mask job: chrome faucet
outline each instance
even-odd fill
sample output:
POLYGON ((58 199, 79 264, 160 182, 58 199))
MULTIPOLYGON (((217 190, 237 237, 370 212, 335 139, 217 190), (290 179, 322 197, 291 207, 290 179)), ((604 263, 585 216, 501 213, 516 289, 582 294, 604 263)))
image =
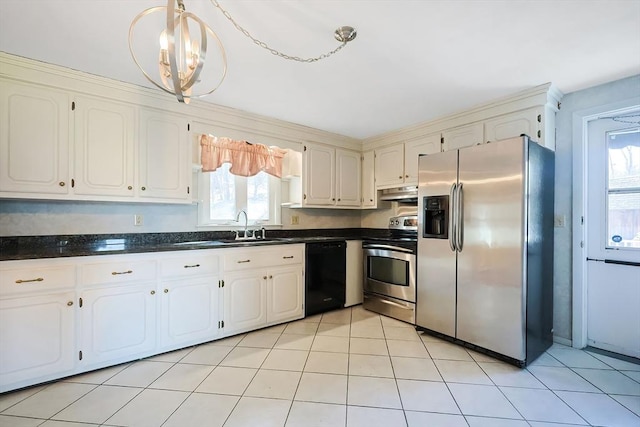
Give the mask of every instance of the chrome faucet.
MULTIPOLYGON (((247 238, 248 217, 245 210, 240 210, 242 211, 238 212, 236 219, 236 223, 240 221, 240 215, 243 214, 245 219, 243 238, 247 238)), ((238 236, 238 231, 236 231, 236 239, 240 239, 239 234, 238 236)))

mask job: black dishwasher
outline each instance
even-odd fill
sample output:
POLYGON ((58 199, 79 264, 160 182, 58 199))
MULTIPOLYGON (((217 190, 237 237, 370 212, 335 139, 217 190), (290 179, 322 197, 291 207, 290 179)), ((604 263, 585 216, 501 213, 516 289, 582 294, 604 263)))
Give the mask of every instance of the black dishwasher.
POLYGON ((307 316, 343 307, 345 302, 346 278, 346 241, 331 241, 329 242, 315 242, 306 244, 305 301, 305 315, 307 316))

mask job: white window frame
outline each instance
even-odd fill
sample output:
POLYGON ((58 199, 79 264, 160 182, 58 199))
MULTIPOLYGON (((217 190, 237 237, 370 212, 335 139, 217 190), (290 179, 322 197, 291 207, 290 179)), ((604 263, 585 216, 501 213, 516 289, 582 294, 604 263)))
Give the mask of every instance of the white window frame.
MULTIPOLYGON (((198 192, 199 196, 198 205, 198 228, 221 228, 227 230, 232 229, 240 229, 244 228, 244 218, 239 222, 233 220, 223 219, 219 220, 211 219, 210 200, 211 195, 210 186, 210 177, 209 173, 200 172, 198 178, 198 192)), ((281 179, 267 174, 269 181, 269 199, 270 221, 254 220, 248 220, 247 226, 251 227, 263 227, 268 228, 277 227, 281 227, 281 179)), ((236 176, 236 215, 242 210, 246 210, 246 177, 236 176)))

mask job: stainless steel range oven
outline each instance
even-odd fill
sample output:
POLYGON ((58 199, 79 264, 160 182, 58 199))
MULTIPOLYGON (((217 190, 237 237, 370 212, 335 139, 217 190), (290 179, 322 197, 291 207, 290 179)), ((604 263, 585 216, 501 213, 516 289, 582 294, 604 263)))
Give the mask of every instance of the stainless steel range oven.
POLYGON ((390 233, 388 237, 367 238, 363 241, 364 289, 364 308, 415 325, 416 277, 417 227, 417 219, 415 215, 391 218, 390 223, 390 233))

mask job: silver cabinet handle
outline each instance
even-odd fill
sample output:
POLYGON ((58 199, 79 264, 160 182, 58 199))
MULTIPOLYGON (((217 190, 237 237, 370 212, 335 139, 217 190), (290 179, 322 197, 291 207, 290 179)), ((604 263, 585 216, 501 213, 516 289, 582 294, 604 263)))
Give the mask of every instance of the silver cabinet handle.
POLYGON ((33 279, 25 279, 27 280, 19 279, 14 282, 17 284, 32 282, 40 282, 44 281, 44 278, 40 277, 33 279))
POLYGON ((115 272, 115 271, 110 274, 114 275, 118 275, 131 274, 134 272, 131 270, 126 270, 128 271, 119 272, 115 272))
POLYGON ((455 182, 451 187, 449 196, 449 222, 448 226, 449 230, 448 229, 449 237, 449 244, 451 251, 455 252, 456 250, 454 238, 456 228, 455 223, 456 225, 455 216, 456 208, 455 197, 457 184, 455 182))
POLYGON ((463 242, 464 238, 463 231, 464 233, 463 196, 463 184, 459 182, 457 190, 457 228, 456 245, 460 253, 463 249, 463 242))

